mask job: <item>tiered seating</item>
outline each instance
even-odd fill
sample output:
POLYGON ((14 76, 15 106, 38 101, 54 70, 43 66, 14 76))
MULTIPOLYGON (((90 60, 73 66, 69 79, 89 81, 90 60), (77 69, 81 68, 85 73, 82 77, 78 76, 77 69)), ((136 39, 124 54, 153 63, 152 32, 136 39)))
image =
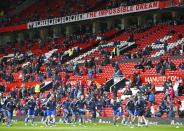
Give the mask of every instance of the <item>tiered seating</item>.
MULTIPOLYGON (((179 46, 183 43, 184 39, 182 39, 178 40, 178 36, 181 32, 181 34, 184 33, 184 31, 182 30, 184 27, 183 23, 182 25, 180 25, 173 27, 169 27, 176 33, 172 34, 172 35, 171 39, 166 40, 165 42, 169 43, 168 44, 167 51, 168 49, 168 51, 173 49, 174 48, 175 48, 179 46)), ((164 46, 165 45, 158 45, 157 48, 161 49, 163 49, 159 51, 154 54, 153 57, 155 56, 159 56, 164 54, 167 53, 163 50, 164 46)))
MULTIPOLYGON (((129 53, 134 53, 144 48, 149 44, 150 45, 158 39, 160 39, 176 42, 174 41, 176 36, 171 36, 173 37, 169 40, 166 38, 169 27, 168 25, 160 25, 149 29, 147 31, 140 33, 136 33, 135 36, 137 47, 129 51, 129 53), (158 28, 162 28, 159 31, 158 28)), ((150 69, 141 70, 139 69, 135 69, 134 66, 138 63, 134 62, 125 62, 120 64, 119 65, 121 70, 126 78, 128 78, 133 74, 136 72, 140 73, 141 77, 146 76, 162 76, 159 74, 157 74, 154 68, 150 69)), ((101 67, 103 72, 95 75, 93 80, 97 83, 101 84, 105 83, 105 81, 111 78, 114 72, 114 69, 111 64, 101 67)), ((103 57, 99 55, 99 51, 97 46, 97 48, 93 49, 88 52, 84 53, 82 57, 79 57, 79 59, 74 59, 73 62, 78 62, 81 60, 87 60, 93 57, 99 57, 99 61, 103 60, 103 57)), ((73 75, 73 73, 68 73, 69 77, 70 75, 69 82, 71 82, 73 86, 78 79, 79 82, 83 82, 85 83, 85 87, 89 84, 90 80, 87 74, 80 76, 73 75)), ((38 48, 40 47, 35 43, 34 42, 32 49, 31 49, 34 54, 38 54, 41 55, 54 49, 54 47, 48 49, 51 43, 46 41, 45 45, 41 51, 38 48)), ((4 81, 0 80, 1 85, 2 84, 6 84, 9 88, 17 87, 15 86, 21 87, 22 85, 21 78, 19 78, 21 71, 20 71, 16 73, 12 73, 15 79, 14 83, 7 83, 4 81)), ((155 109, 157 109, 162 99, 164 94, 159 92, 160 93, 156 93, 156 102, 155 109)), ((109 41, 119 41, 126 40, 128 37, 130 35, 125 33, 121 35, 109 41)), ((113 48, 114 48, 112 43, 110 42, 106 45, 101 45, 101 49, 106 50, 110 52, 112 52, 113 48)), ((104 111, 103 116, 107 117, 112 116, 112 109, 110 108, 104 108, 103 111, 104 111)), ((180 74, 184 73, 183 71, 181 71, 177 68, 177 70, 175 71, 166 70, 166 75, 180 74)), ((177 66, 184 60, 180 59, 174 59, 172 60, 176 65, 177 66)), ((163 85, 163 81, 159 82, 153 80, 153 84, 157 87, 157 86, 161 86, 163 85)), ((27 87, 32 86, 33 86, 38 83, 37 81, 35 82, 29 82, 25 83, 27 87)), ((64 42, 64 38, 61 38, 57 40, 56 44, 61 45, 63 40, 64 42)), ((110 100, 114 97, 112 93, 108 93, 110 100)), ((65 72, 59 72, 60 76, 65 77, 65 72)), ((120 92, 119 91, 118 96, 120 99, 123 94, 124 93, 120 92)), ((26 46, 21 49, 25 51, 28 50, 28 46, 26 46)), ((21 47, 17 42, 14 47, 21 48, 21 47)), ((155 65, 158 63, 158 60, 156 60, 151 62, 155 65)), ((6 51, 13 52, 12 48, 10 48, 6 51)), ((42 69, 45 73, 45 65, 43 65, 42 69)), ((86 87, 85 89, 86 94, 88 92, 87 88, 86 87)), ((166 113, 161 117, 167 117, 166 113)), ((183 100, 184 96, 178 97, 183 100)), ((122 104, 126 104, 126 100, 122 102, 124 103, 122 104)), ((106 33, 111 35, 111 32, 106 33)), ((82 66, 80 66, 80 68, 85 68, 82 66)), ((143 81, 143 83, 147 83, 145 82, 143 81)), ((46 80, 50 80, 50 77, 49 79, 46 80)), ((65 99, 64 97, 62 100, 65 99)), ((79 43, 74 43, 77 44, 79 43)))
MULTIPOLYGON (((36 54, 41 56, 43 54, 48 54, 52 53, 56 51, 59 52, 63 51, 67 51, 69 49, 65 48, 63 48, 63 42, 65 39, 65 37, 61 37, 61 38, 55 40, 55 44, 52 46, 51 47, 52 43, 51 41, 47 41, 45 42, 43 47, 40 50, 40 44, 37 42, 33 43, 33 45, 31 49, 31 51, 34 55, 36 54), (57 47, 58 47, 58 49, 54 48, 57 47)), ((22 82, 22 78, 20 77, 22 72, 22 70, 21 70, 17 72, 12 74, 14 77, 14 83, 12 84, 6 84, 8 90, 7 91, 11 89, 12 88, 17 87, 15 86, 21 87, 20 83, 22 82)), ((74 42, 72 46, 68 47, 70 49, 76 46, 78 46, 82 49, 85 49, 90 47, 97 43, 95 39, 93 39, 83 43, 74 42), (87 43, 89 44, 86 44, 87 43)), ((27 43, 26 41, 23 47, 20 43, 16 43, 14 47, 16 48, 20 48, 21 51, 27 52, 29 49, 27 43)), ((78 80, 85 81, 89 80, 88 75, 80 77, 76 76, 73 76, 73 74, 69 74, 71 75, 70 80, 78 80)), ((115 33, 117 32, 113 30, 112 31, 104 32, 103 35, 107 37, 109 37, 115 33)), ((102 79, 101 75, 99 75, 99 80, 97 80, 101 83, 105 82, 105 78, 102 79)), ((13 48, 11 47, 7 49, 6 48, 6 52, 11 53, 13 53, 13 48)), ((44 64, 41 68, 42 71, 45 72, 46 72, 46 67, 44 64)), ((36 78, 35 78, 37 82, 37 79, 38 75, 36 73, 34 74, 36 78)), ((109 75, 113 73, 111 71, 108 76, 107 79, 111 78, 109 76, 109 75)), ((16 66, 21 66, 25 63, 20 63, 22 64, 20 64, 16 66)), ((2 84, 6 81, 0 81, 0 84, 2 84)), ((62 73, 62 78, 66 75, 62 73)), ((52 79, 48 78, 47 81, 51 80, 52 79)), ((31 83, 30 83, 30 84, 34 85, 31 83)), ((29 86, 29 81, 28 84, 29 86)), ((8 74, 10 74, 9 72, 8 74)), ((3 55, 2 56, 3 58, 3 55)), ((57 62, 57 59, 56 60, 57 62)))
MULTIPOLYGON (((146 36, 143 32, 142 35, 143 36, 137 34, 136 33, 134 37, 138 39, 137 40, 138 47, 128 52, 133 53, 134 53, 139 50, 142 49, 153 42, 154 42, 158 39, 161 39, 162 42, 169 42, 175 43, 177 40, 177 36, 179 33, 183 33, 183 25, 177 26, 173 29, 176 29, 177 33, 172 36, 166 36, 170 28, 170 27, 166 25, 163 25, 159 28, 162 28, 162 30, 158 30, 158 28, 155 28, 155 30, 148 31, 147 35, 146 36)), ((161 75, 157 74, 155 68, 154 68, 143 70, 134 69, 134 66, 138 63, 134 62, 126 62, 128 63, 124 63, 120 64, 120 68, 127 79, 128 78, 133 74, 133 73, 138 72, 142 75, 140 76, 158 76, 162 77, 161 75)), ((157 110, 158 112, 158 107, 163 99, 164 93, 160 92, 162 93, 156 93, 156 97, 155 95, 156 100, 156 104, 154 107, 156 112, 157 110)), ((166 74, 167 76, 174 75, 182 75, 183 73, 183 71, 182 71, 177 68, 177 70, 175 71, 166 70, 166 74)), ((112 116, 112 109, 110 108, 105 108, 104 111, 105 111, 104 116, 112 116)), ((126 38, 127 40, 128 36, 129 35, 123 35, 113 39, 115 41, 117 41, 126 38)), ((156 88, 157 87, 163 86, 163 81, 158 82, 156 81, 152 81, 156 88)), ((178 68, 179 64, 184 60, 180 59, 173 59, 172 62, 174 62, 178 68)), ((156 60, 151 62, 153 63, 151 64, 156 65, 158 62, 158 60, 156 60)), ((169 117, 168 116, 165 112, 162 117, 163 118, 169 117)), ((184 97, 182 96, 178 97, 180 100, 184 100, 184 97)), ((113 98, 113 94, 109 94, 110 99, 111 98, 113 98)), ((178 114, 175 114, 175 117, 179 117, 178 114)), ((170 48, 171 44, 169 44, 168 48, 170 48)), ((147 56, 145 57, 150 57, 151 55, 147 56)), ((155 52, 155 51, 151 53, 154 54, 155 52)), ((108 70, 112 68, 113 67, 109 68, 108 69, 108 70)), ((181 41, 180 45, 182 43, 181 41)))
MULTIPOLYGON (((141 39, 138 40, 137 42, 136 40, 137 46, 138 44, 137 48, 136 48, 133 50, 129 51, 129 53, 134 53, 140 50, 141 50, 147 46, 154 42, 158 39, 164 38, 166 35, 169 29, 170 28, 166 25, 161 25, 154 27, 147 31, 147 34, 141 33, 140 35, 139 33, 137 37, 141 38, 140 37, 141 35, 142 34, 142 35, 141 39)), ((151 54, 147 56, 144 57, 150 57, 151 55, 151 54)), ((136 39, 136 36, 135 37, 136 39)))
MULTIPOLYGON (((167 33, 167 32, 169 29, 169 27, 165 25, 159 25, 155 26, 143 32, 137 33, 134 34, 134 39, 136 43, 137 47, 132 50, 131 50, 125 53, 133 54, 136 53, 141 50, 142 50, 149 45, 154 42, 158 39, 160 39, 164 38, 167 33)), ((129 33, 124 33, 116 37, 109 41, 121 41, 126 40, 132 35, 129 33)), ((117 55, 116 57, 112 59, 116 60, 122 60, 122 57, 118 56, 117 55)), ((149 57, 157 51, 152 51, 150 55, 147 55, 142 58, 144 58, 149 57)))

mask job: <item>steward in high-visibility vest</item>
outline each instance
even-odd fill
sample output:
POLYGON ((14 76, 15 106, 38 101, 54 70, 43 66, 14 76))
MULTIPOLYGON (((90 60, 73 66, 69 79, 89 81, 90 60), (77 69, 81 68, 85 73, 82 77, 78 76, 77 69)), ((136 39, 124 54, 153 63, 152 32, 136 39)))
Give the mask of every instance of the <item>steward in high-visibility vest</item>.
POLYGON ((38 83, 35 87, 35 93, 40 93, 40 85, 38 83))

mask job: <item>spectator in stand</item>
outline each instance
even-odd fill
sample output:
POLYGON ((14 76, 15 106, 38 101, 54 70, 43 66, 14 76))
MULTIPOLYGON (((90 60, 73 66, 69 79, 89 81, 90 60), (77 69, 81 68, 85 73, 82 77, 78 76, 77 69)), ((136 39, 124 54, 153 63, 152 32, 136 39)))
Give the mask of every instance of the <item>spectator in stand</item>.
POLYGON ((164 49, 165 53, 166 53, 168 49, 167 50, 168 44, 169 43, 164 42, 164 49))
POLYGON ((180 81, 179 79, 176 79, 173 87, 175 94, 175 96, 178 96, 178 89, 180 81))
POLYGON ((158 38, 155 42, 156 45, 162 44, 162 43, 158 38))
POLYGON ((175 70, 176 70, 176 66, 170 59, 169 61, 167 60, 166 59, 165 64, 166 69, 175 70))
POLYGON ((79 71, 80 73, 79 67, 77 62, 74 67, 74 73, 75 75, 79 75, 80 74, 79 71))
POLYGON ((151 59, 149 59, 145 61, 144 64, 145 68, 149 69, 153 67, 151 59))
POLYGON ((85 60, 84 65, 87 69, 88 66, 88 62, 89 61, 85 60))
POLYGON ((176 70, 176 65, 172 62, 170 60, 170 70, 174 70, 172 71, 176 70))
POLYGON ((41 82, 42 83, 44 79, 43 78, 42 73, 39 73, 37 81, 41 82))
POLYGON ((171 101, 172 100, 174 100, 175 94, 174 90, 172 86, 169 87, 169 93, 171 101))
POLYGON ((169 87, 172 85, 172 81, 169 79, 167 79, 164 83, 164 93, 166 93, 166 90, 170 88, 169 87))
POLYGON ((88 71, 88 75, 90 80, 94 79, 93 78, 93 70, 90 68, 88 71))
POLYGON ((24 99, 27 95, 27 90, 25 86, 24 86, 22 90, 22 95, 24 99))
POLYGON ((129 87, 125 87, 127 88, 125 89, 123 94, 126 95, 131 96, 132 94, 132 92, 129 87))
POLYGON ((11 92, 11 97, 15 99, 17 98, 17 96, 16 89, 14 87, 11 92))
POLYGON ((160 61, 158 64, 157 62, 156 68, 156 72, 159 73, 160 73, 162 67, 162 63, 160 61))
POLYGON ((182 82, 180 82, 178 88, 178 96, 182 96, 184 91, 184 86, 183 88, 182 82))
POLYGON ((139 87, 139 88, 142 93, 146 93, 146 94, 150 91, 151 87, 151 83, 147 82, 149 83, 143 84, 141 84, 143 85, 139 87))
POLYGON ((180 69, 183 70, 184 70, 184 62, 182 62, 179 66, 180 69))
POLYGON ((161 72, 160 70, 161 75, 165 75, 166 69, 166 67, 164 63, 161 67, 161 72))
POLYGON ((110 60, 108 55, 105 55, 105 57, 103 61, 102 60, 102 65, 105 66, 108 64, 110 64, 110 60))
POLYGON ((135 69, 144 69, 144 67, 142 63, 140 62, 138 62, 137 65, 134 66, 135 69))
MULTIPOLYGON (((162 58, 157 64, 156 67, 157 74, 158 73, 162 74, 160 75, 165 75, 166 69, 171 69, 170 63, 166 60, 165 62, 162 58)), ((172 63, 172 69, 174 69, 174 65, 172 63)))
POLYGON ((148 98, 148 99, 151 104, 151 105, 155 103, 155 95, 153 91, 149 93, 148 98))
POLYGON ((141 78, 140 73, 137 73, 136 78, 136 85, 138 88, 142 85, 141 80, 141 78))
POLYGON ((51 78, 53 73, 52 72, 51 68, 48 66, 46 69, 48 78, 51 78))
POLYGON ((34 89, 35 94, 36 92, 37 98, 38 98, 40 91, 40 85, 38 84, 37 83, 34 89))
POLYGON ((133 32, 128 38, 127 42, 133 42, 134 41, 134 37, 133 32))
POLYGON ((178 39, 182 39, 183 38, 183 34, 181 33, 179 34, 178 35, 178 39))

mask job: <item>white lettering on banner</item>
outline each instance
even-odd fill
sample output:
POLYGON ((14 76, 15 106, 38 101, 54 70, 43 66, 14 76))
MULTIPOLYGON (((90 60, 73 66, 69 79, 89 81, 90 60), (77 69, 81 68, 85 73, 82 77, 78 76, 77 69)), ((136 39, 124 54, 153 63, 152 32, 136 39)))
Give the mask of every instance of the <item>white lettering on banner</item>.
POLYGON ((130 13, 145 11, 149 10, 158 9, 159 7, 159 1, 154 1, 156 2, 145 3, 136 5, 128 6, 123 6, 116 8, 111 9, 103 10, 92 12, 80 14, 68 16, 56 18, 43 20, 39 21, 30 22, 27 24, 27 28, 29 29, 42 27, 45 26, 49 26, 59 24, 63 24, 73 22, 86 20, 98 18, 111 16, 118 15, 122 15, 130 13))
POLYGON ((171 81, 175 81, 178 77, 179 76, 155 76, 151 77, 145 77, 144 80, 146 82, 163 82, 167 80, 167 79, 171 79, 171 81))

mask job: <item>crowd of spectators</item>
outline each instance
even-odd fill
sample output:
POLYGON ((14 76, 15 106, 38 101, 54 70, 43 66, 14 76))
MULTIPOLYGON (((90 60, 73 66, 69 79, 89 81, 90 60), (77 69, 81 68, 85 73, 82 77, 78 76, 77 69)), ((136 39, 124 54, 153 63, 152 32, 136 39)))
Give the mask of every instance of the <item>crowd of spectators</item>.
POLYGON ((178 80, 177 78, 174 84, 170 79, 167 79, 164 83, 164 97, 159 107, 158 113, 155 115, 160 116, 161 116, 165 113, 167 113, 170 117, 170 115, 174 115, 175 114, 171 114, 170 110, 168 109, 173 108, 174 112, 179 114, 179 116, 183 116, 182 112, 183 112, 180 108, 181 103, 180 99, 177 98, 177 96, 182 96, 183 92, 183 80, 182 78, 178 78, 178 80))
MULTIPOLYGON (((107 92, 105 91, 103 83, 102 85, 95 83, 94 79, 96 74, 98 74, 102 72, 103 67, 101 67, 111 63, 115 70, 112 78, 124 76, 119 67, 118 63, 112 63, 109 58, 110 54, 106 52, 101 51, 102 55, 104 53, 105 57, 101 64, 96 63, 95 58, 89 60, 84 62, 84 67, 77 63, 63 64, 62 61, 64 52, 56 52, 45 62, 46 55, 42 54, 41 56, 34 56, 28 57, 28 54, 18 49, 14 49, 13 58, 10 62, 6 59, 0 61, 0 78, 7 83, 11 83, 15 81, 15 79, 12 74, 14 69, 21 68, 22 72, 21 71, 22 82, 32 82, 34 81, 42 83, 47 79, 51 79, 53 83, 50 92, 53 92, 47 94, 42 92, 36 93, 35 87, 26 87, 23 83, 22 87, 18 87, 13 89, 10 94, 17 102, 17 114, 25 114, 26 107, 23 105, 26 103, 28 96, 35 95, 37 96, 37 114, 43 113, 41 111, 41 103, 53 93, 56 97, 58 108, 61 103, 61 99, 68 97, 73 100, 74 98, 78 98, 82 95, 84 95, 86 99, 96 98, 96 102, 101 113, 103 107, 110 107, 110 99, 107 92), (84 76, 88 75, 89 79, 89 83, 87 82, 76 81, 73 86, 69 80, 71 75, 80 76, 84 76), (24 62, 30 62, 26 66, 20 67, 16 57, 18 53, 23 55, 24 62), (66 74, 63 76, 61 76, 61 72, 66 74), (45 65, 45 70, 42 69, 43 65, 45 65)), ((127 80, 129 83, 125 88, 124 95, 129 95, 133 94, 131 88, 136 88, 139 93, 134 97, 138 97, 139 94, 143 95, 145 99, 149 101, 151 106, 155 104, 155 93, 156 95, 154 84, 152 83, 143 84, 141 81, 141 77, 140 73, 135 73, 127 80)), ((171 80, 167 80, 164 84, 165 101, 162 103, 170 103, 169 106, 172 105, 174 106, 174 100, 177 96, 181 96, 183 93, 183 88, 182 79, 178 79, 173 88, 171 80)), ((163 60, 161 59, 155 68, 156 68, 157 73, 165 74, 165 69, 176 70, 176 65, 172 61, 168 60, 163 60)), ((91 39, 90 35, 74 35, 68 36, 64 42, 67 45, 71 43, 73 44, 73 41, 86 42, 91 39)), ((136 69, 153 68, 153 65, 151 59, 143 60, 135 66, 136 69)), ((161 103, 160 110, 162 115, 166 109, 164 107, 169 107, 161 103)), ((41 50, 44 46, 44 41, 40 40, 39 44, 41 50)), ((117 92, 119 91, 115 90, 114 95, 116 98, 117 92)), ((58 109, 58 114, 60 114, 62 110, 58 109)), ((1 95, 2 99, 7 96, 1 95)), ((159 113, 154 115, 159 116, 160 111, 159 113)), ((183 64, 181 64, 180 67, 181 69, 183 64)))
POLYGON ((161 59, 157 64, 155 68, 156 68, 157 73, 159 73, 163 75, 165 75, 166 69, 173 70, 173 71, 176 70, 176 65, 170 60, 165 60, 161 59))

